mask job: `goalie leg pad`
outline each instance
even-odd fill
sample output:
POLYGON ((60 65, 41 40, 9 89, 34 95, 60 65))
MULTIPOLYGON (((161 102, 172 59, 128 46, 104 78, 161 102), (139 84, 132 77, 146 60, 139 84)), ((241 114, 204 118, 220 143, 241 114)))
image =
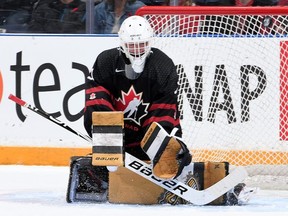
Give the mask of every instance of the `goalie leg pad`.
MULTIPOLYGON (((229 164, 225 162, 194 162, 185 167, 181 175, 177 179, 182 182, 197 190, 203 190, 213 185, 225 177, 228 173, 229 164)), ((182 204, 189 204, 187 201, 172 193, 167 191, 161 195, 161 199, 159 199, 159 203, 163 204, 168 203, 173 205, 182 204)), ((212 202, 207 205, 226 205, 226 193, 212 202)))
POLYGON ((66 200, 68 203, 77 202, 103 202, 107 201, 108 187, 108 171, 106 167, 102 166, 92 166, 92 156, 75 156, 71 158, 69 179, 67 191, 66 200))
MULTIPOLYGON (((224 178, 228 175, 229 165, 229 163, 225 162, 193 162, 184 168, 183 171, 179 177, 177 177, 178 180, 195 189, 199 190, 203 190, 208 188, 224 178)), ((225 205, 226 203, 227 198, 226 193, 208 204, 209 205, 225 205)), ((188 203, 183 200, 182 202, 183 204, 188 203)), ((169 203, 169 200, 166 202, 169 203)), ((176 198, 173 199, 176 200, 176 198)))
POLYGON ((147 131, 144 137, 141 142, 141 147, 147 154, 151 160, 153 165, 153 174, 158 177, 163 179, 167 179, 176 178, 182 171, 184 167, 188 165, 191 161, 191 156, 189 151, 184 143, 175 137, 171 136, 157 123, 153 122, 147 131))
MULTIPOLYGON (((211 186, 227 176, 229 171, 229 163, 227 162, 205 162, 204 167, 204 177, 203 188, 205 189, 211 186)), ((210 203, 210 205, 222 205, 226 203, 226 194, 222 196, 210 203)))
MULTIPOLYGON (((133 172, 125 167, 118 167, 117 171, 113 172, 109 172, 109 195, 108 195, 110 203, 127 204, 142 204, 147 205, 158 204, 158 198, 164 190, 163 188, 155 184, 133 172)), ((145 173, 152 172, 145 168, 145 173)))
MULTIPOLYGON (((239 183, 233 188, 226 193, 215 200, 212 202, 208 204, 213 205, 239 205, 246 204, 250 199, 257 191, 257 188, 246 187, 245 183, 239 183)), ((204 166, 203 183, 203 189, 205 189, 211 186, 227 176, 229 173, 229 163, 227 162, 205 162, 204 166)))

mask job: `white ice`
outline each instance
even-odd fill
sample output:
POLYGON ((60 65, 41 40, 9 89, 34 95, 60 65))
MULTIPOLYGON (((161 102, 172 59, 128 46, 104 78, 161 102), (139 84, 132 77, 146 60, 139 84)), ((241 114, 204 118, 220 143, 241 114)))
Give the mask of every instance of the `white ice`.
POLYGON ((247 205, 239 206, 203 206, 183 205, 179 206, 163 205, 151 205, 153 206, 101 203, 103 204, 87 203, 66 203, 66 193, 69 171, 69 167, 35 166, 7 165, 0 165, 0 216, 82 216, 94 215, 101 216, 111 215, 140 216, 166 216, 170 215, 177 216, 205 216, 209 215, 218 216, 223 216, 227 215, 232 216, 237 215, 245 216, 266 215, 275 216, 284 215, 288 216, 288 191, 278 190, 260 190, 250 201, 247 205))

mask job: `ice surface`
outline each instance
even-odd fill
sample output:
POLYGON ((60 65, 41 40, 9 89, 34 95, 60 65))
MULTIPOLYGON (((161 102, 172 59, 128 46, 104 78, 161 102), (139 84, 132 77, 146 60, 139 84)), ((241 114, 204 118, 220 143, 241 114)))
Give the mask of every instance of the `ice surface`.
POLYGON ((179 206, 163 205, 149 205, 151 206, 139 205, 112 204, 106 203, 102 204, 88 203, 66 203, 66 193, 69 171, 69 167, 35 166, 7 165, 0 165, 0 215, 3 216, 81 216, 95 215, 100 216, 108 215, 143 216, 166 216, 170 215, 177 216, 205 216, 209 215, 218 216, 223 216, 227 215, 231 216, 238 215, 244 216, 267 215, 273 216, 284 215, 288 216, 288 191, 278 190, 260 190, 246 206, 203 206, 183 205, 179 206))

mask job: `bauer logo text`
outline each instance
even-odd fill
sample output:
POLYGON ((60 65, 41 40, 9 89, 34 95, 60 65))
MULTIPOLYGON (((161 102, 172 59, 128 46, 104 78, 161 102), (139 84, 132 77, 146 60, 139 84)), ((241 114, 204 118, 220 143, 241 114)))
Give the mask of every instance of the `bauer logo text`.
POLYGON ((139 161, 133 161, 127 166, 129 167, 136 171, 141 175, 143 176, 144 175, 148 180, 148 178, 158 184, 160 183, 167 188, 171 189, 176 193, 183 194, 188 191, 188 189, 181 185, 178 185, 177 182, 176 182, 172 180, 162 180, 155 177, 152 172, 151 168, 148 167, 143 164, 139 161))

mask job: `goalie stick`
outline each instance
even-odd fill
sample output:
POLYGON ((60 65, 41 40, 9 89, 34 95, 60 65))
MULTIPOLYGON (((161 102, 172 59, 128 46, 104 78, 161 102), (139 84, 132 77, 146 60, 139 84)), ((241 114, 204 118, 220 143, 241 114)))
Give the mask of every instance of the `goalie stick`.
POLYGON ((35 107, 30 104, 27 103, 21 99, 11 94, 10 94, 8 98, 13 101, 17 104, 21 106, 25 107, 34 112, 49 120, 58 125, 73 133, 89 142, 92 142, 90 137, 87 135, 85 135, 73 129, 63 122, 55 118, 49 114, 35 107))
POLYGON ((129 153, 125 153, 125 167, 137 174, 141 176, 163 188, 193 204, 198 205, 204 205, 209 203, 226 193, 246 178, 248 175, 244 167, 239 167, 225 177, 221 180, 208 188, 203 190, 198 190, 194 189, 183 183, 177 180, 177 178, 172 180, 163 180, 158 178, 153 175, 152 170, 152 166, 140 160, 129 153))
MULTIPOLYGON (((125 167, 137 174, 161 187, 166 190, 169 191, 193 204, 198 205, 204 205, 209 203, 226 193, 242 181, 248 176, 247 172, 244 167, 239 167, 215 184, 203 190, 197 190, 190 187, 181 182, 176 179, 170 180, 163 180, 155 177, 152 172, 151 166, 128 153, 125 153, 125 167)), ((10 93, 9 99, 22 106, 27 108, 67 130, 91 143, 92 143, 92 139, 88 136, 81 133, 73 129, 64 123, 45 112, 27 103, 21 99, 11 94, 10 93)))

